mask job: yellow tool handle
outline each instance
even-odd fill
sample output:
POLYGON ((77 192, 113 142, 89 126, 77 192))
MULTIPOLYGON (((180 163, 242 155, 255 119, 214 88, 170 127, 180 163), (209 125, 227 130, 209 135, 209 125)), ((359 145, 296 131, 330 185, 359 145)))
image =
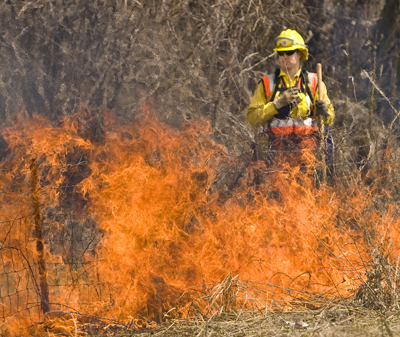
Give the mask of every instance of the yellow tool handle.
MULTIPOLYGON (((320 148, 322 167, 322 173, 321 182, 325 184, 327 177, 326 169, 325 154, 325 148, 324 150, 325 142, 325 137, 324 132, 325 134, 324 122, 323 118, 319 116, 316 117, 318 117, 320 138, 322 140, 320 143, 320 148)), ((321 101, 322 95, 322 67, 320 63, 317 63, 317 67, 318 89, 318 97, 317 99, 321 101)))
POLYGON ((317 69, 318 87, 318 100, 321 100, 322 96, 322 67, 321 63, 317 63, 317 69))

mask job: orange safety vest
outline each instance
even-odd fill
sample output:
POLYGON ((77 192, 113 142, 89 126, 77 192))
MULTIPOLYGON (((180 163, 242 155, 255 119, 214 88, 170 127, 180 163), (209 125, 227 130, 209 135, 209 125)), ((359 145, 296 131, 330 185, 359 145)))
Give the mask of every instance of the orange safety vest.
MULTIPOLYGON (((299 135, 308 135, 318 131, 318 126, 312 114, 312 105, 314 105, 314 98, 318 82, 317 73, 309 73, 303 70, 295 86, 299 89, 301 93, 304 93, 308 108, 308 118, 304 119, 299 118, 295 119, 291 118, 281 119, 275 118, 264 126, 264 129, 269 133, 271 133, 277 136, 292 135, 292 134, 299 135)), ((287 90, 284 83, 283 79, 279 77, 280 69, 278 68, 275 72, 262 78, 262 82, 264 87, 267 102, 274 100, 278 92, 287 90)))

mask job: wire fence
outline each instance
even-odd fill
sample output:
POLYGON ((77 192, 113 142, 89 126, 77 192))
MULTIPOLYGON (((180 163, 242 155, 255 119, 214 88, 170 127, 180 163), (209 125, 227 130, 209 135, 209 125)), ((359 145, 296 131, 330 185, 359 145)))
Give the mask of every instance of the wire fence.
MULTIPOLYGON (((41 202, 41 193, 46 193, 50 190, 56 190, 58 195, 63 194, 68 197, 67 190, 73 190, 77 185, 63 183, 58 186, 51 186, 46 182, 40 181, 41 173, 47 170, 49 166, 38 166, 35 162, 31 162, 31 170, 20 174, 24 179, 17 179, 3 183, 7 187, 0 189, 0 225, 1 229, 0 240, 0 324, 19 314, 23 314, 24 318, 37 323, 45 312, 49 312, 50 308, 68 306, 70 298, 78 296, 82 305, 90 305, 90 301, 94 298, 102 299, 102 280, 92 278, 97 273, 92 271, 98 264, 98 257, 95 252, 95 248, 101 239, 102 233, 98 226, 90 217, 86 218, 80 214, 74 214, 75 206, 72 199, 67 212, 57 205, 41 202)), ((73 166, 82 165, 82 163, 74 164, 64 165, 63 169, 66 173, 73 166)), ((0 174, 6 175, 15 172, 15 169, 2 169, 0 174)))

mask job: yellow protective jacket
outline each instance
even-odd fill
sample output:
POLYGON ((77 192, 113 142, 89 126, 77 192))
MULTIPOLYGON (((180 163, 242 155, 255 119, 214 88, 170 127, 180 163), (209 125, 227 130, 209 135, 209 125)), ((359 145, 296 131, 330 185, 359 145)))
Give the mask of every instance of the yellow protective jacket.
MULTIPOLYGON (((269 90, 264 87, 263 81, 260 81, 247 110, 246 117, 247 122, 254 127, 262 126, 272 121, 278 112, 273 103, 268 100, 272 97, 267 97, 269 90)), ((299 96, 302 100, 298 106, 294 108, 290 115, 291 118, 298 118, 307 119, 309 116, 309 108, 307 103, 306 94, 299 92, 299 96)), ((334 110, 327 93, 326 85, 322 82, 322 95, 321 99, 328 105, 328 112, 329 116, 324 121, 325 126, 329 126, 333 123, 334 115, 334 110)), ((286 73, 280 69, 279 78, 282 79, 286 87, 290 87, 295 86, 299 79, 301 72, 301 68, 299 70, 291 81, 286 73)), ((312 118, 316 117, 315 105, 311 105, 312 118)), ((315 92, 315 101, 319 96, 318 87, 315 92)), ((273 75, 268 76, 273 79, 273 75)), ((269 93, 270 96, 273 93, 269 93)))

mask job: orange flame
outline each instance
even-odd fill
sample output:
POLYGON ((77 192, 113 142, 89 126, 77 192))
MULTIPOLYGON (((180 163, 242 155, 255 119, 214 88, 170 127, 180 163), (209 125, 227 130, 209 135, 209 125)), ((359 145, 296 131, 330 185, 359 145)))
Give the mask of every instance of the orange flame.
MULTIPOLYGON (((218 310, 211 298, 228 308, 235 301, 236 306, 267 310, 320 305, 324 301, 351 296, 364 280, 374 249, 384 241, 397 256, 399 222, 391 208, 386 209, 385 217, 373 207, 374 193, 367 186, 315 187, 312 166, 301 168, 288 162, 267 175, 255 190, 252 181, 255 170, 265 170, 263 163, 252 164, 228 200, 223 200, 213 184, 216 179, 220 162, 235 162, 210 137, 209 125, 186 124, 180 132, 158 122, 153 112, 146 108, 142 118, 122 127, 107 116, 103 123, 97 124, 86 109, 79 115, 66 118, 56 127, 42 117, 21 118, 11 127, 3 128, 3 135, 12 152, 1 160, 1 207, 2 277, 7 284, 14 284, 8 303, 2 298, 5 288, 1 287, 3 314, 6 329, 16 329, 15 320, 39 321, 39 305, 28 311, 28 303, 41 302, 32 275, 37 276, 31 205, 29 159, 38 158, 41 182, 40 194, 51 308, 74 308, 83 313, 126 320, 135 312, 147 318, 159 321, 169 316, 186 316, 191 314, 194 306, 206 308, 209 315, 218 310), (88 125, 105 128, 104 137, 95 138, 88 125), (78 234, 80 246, 65 238, 78 234), (19 295, 22 291, 27 294, 23 303, 19 295), (12 267, 15 280, 8 278, 12 267), (12 219, 18 219, 18 226, 13 225, 12 219), (28 313, 12 317, 17 312, 28 313)), ((308 152, 302 154, 308 163, 313 161, 308 152)))

